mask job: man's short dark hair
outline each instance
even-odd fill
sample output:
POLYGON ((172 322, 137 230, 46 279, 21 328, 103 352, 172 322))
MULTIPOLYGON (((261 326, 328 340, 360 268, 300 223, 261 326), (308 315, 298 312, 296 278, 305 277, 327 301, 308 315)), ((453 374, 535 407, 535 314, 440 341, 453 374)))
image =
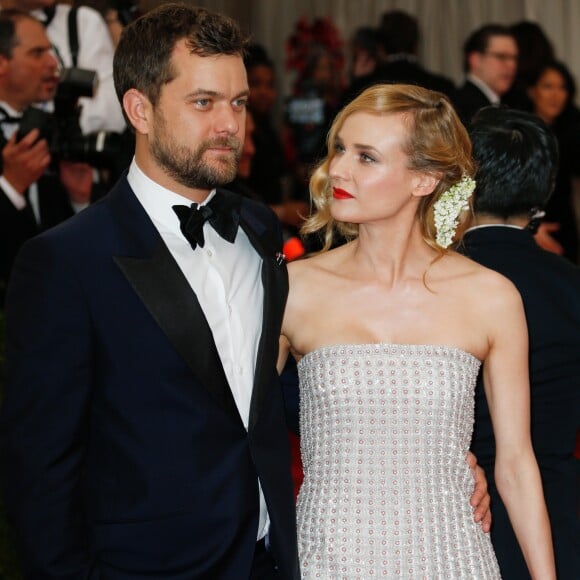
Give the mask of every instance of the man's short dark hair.
POLYGON ((531 113, 512 109, 493 107, 486 107, 478 112, 469 128, 473 149, 473 155, 478 167, 475 179, 477 184, 474 196, 474 208, 476 214, 488 214, 505 218, 528 215, 532 209, 544 207, 553 191, 558 163, 558 144, 555 136, 543 120, 531 113))
POLYGON ((247 39, 236 22, 229 17, 200 8, 178 3, 168 3, 155 8, 131 23, 124 29, 114 57, 113 71, 116 93, 121 103, 125 93, 132 88, 136 89, 145 94, 153 105, 157 103, 162 87, 175 78, 175 71, 171 64, 171 57, 176 44, 183 39, 192 53, 203 57, 219 55, 243 55, 247 39))
POLYGON ((385 12, 382 16, 379 31, 381 44, 386 55, 401 54, 416 54, 419 40, 419 26, 416 18, 401 10, 392 10, 385 12))
POLYGON ((491 38, 498 36, 503 37, 509 37, 515 40, 515 36, 511 31, 509 27, 499 24, 492 23, 483 26, 473 31, 466 40, 463 47, 464 65, 464 71, 469 73, 469 64, 468 59, 469 55, 475 52, 483 54, 488 50, 491 38))
POLYGON ((19 20, 26 19, 32 20, 38 22, 34 17, 23 11, 15 9, 8 9, 0 11, 0 54, 6 58, 11 59, 13 55, 13 50, 19 41, 16 35, 16 24, 19 20))

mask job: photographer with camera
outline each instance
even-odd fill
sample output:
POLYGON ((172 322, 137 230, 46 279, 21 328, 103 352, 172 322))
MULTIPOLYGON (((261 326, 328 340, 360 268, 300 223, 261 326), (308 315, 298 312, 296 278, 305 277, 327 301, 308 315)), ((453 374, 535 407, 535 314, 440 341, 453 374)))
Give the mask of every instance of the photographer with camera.
POLYGON ((80 103, 81 107, 80 124, 82 131, 85 135, 101 131, 122 133, 126 127, 122 112, 114 90, 112 74, 112 64, 114 52, 113 44, 104 19, 96 10, 86 6, 73 7, 50 0, 0 0, 1 9, 17 9, 29 12, 44 24, 49 39, 53 46, 61 68, 69 68, 76 67, 93 70, 97 73, 98 83, 94 96, 81 99, 80 103))
POLYGON ((0 286, 7 282, 14 258, 20 247, 26 240, 71 216, 89 203, 92 189, 92 169, 90 165, 66 160, 59 160, 56 168, 47 139, 41 136, 42 127, 28 129, 26 121, 31 112, 44 114, 31 106, 36 103, 53 99, 56 95, 59 83, 58 64, 52 52, 52 47, 42 24, 26 12, 15 10, 3 10, 0 14, 0 145, 2 151, 0 175, 0 286))

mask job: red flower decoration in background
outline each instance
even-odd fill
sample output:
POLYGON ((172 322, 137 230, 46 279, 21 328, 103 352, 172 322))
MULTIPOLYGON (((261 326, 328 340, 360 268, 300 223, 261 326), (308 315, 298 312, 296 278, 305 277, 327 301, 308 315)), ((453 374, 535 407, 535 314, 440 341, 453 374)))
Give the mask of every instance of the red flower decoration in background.
POLYGON ((306 18, 302 17, 296 23, 293 34, 286 40, 286 58, 285 65, 287 70, 296 70, 300 75, 304 72, 310 60, 312 48, 316 46, 323 46, 328 52, 337 71, 343 71, 345 60, 343 47, 344 45, 339 32, 329 17, 315 19, 310 25, 306 18))

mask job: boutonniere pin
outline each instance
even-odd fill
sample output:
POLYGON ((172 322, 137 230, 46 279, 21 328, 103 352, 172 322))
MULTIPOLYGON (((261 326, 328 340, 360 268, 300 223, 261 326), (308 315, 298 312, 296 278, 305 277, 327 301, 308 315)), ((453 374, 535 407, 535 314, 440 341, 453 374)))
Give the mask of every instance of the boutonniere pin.
POLYGON ((286 261, 286 257, 285 254, 281 252, 277 252, 275 256, 276 261, 277 265, 281 265, 286 261))

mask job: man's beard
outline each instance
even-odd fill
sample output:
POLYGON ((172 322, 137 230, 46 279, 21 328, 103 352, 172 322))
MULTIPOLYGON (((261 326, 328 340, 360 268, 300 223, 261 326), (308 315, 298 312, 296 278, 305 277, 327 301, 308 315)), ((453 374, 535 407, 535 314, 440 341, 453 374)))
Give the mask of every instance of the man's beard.
POLYGON ((156 128, 156 139, 150 143, 150 150, 153 157, 163 168, 169 176, 179 183, 189 188, 210 190, 231 182, 236 177, 237 167, 242 151, 242 143, 235 137, 226 137, 204 140, 194 149, 176 143, 167 137, 166 123, 160 118, 156 128), (215 155, 214 163, 210 164, 204 161, 203 157, 207 149, 225 147, 233 149, 233 155, 229 153, 221 156, 215 155))

